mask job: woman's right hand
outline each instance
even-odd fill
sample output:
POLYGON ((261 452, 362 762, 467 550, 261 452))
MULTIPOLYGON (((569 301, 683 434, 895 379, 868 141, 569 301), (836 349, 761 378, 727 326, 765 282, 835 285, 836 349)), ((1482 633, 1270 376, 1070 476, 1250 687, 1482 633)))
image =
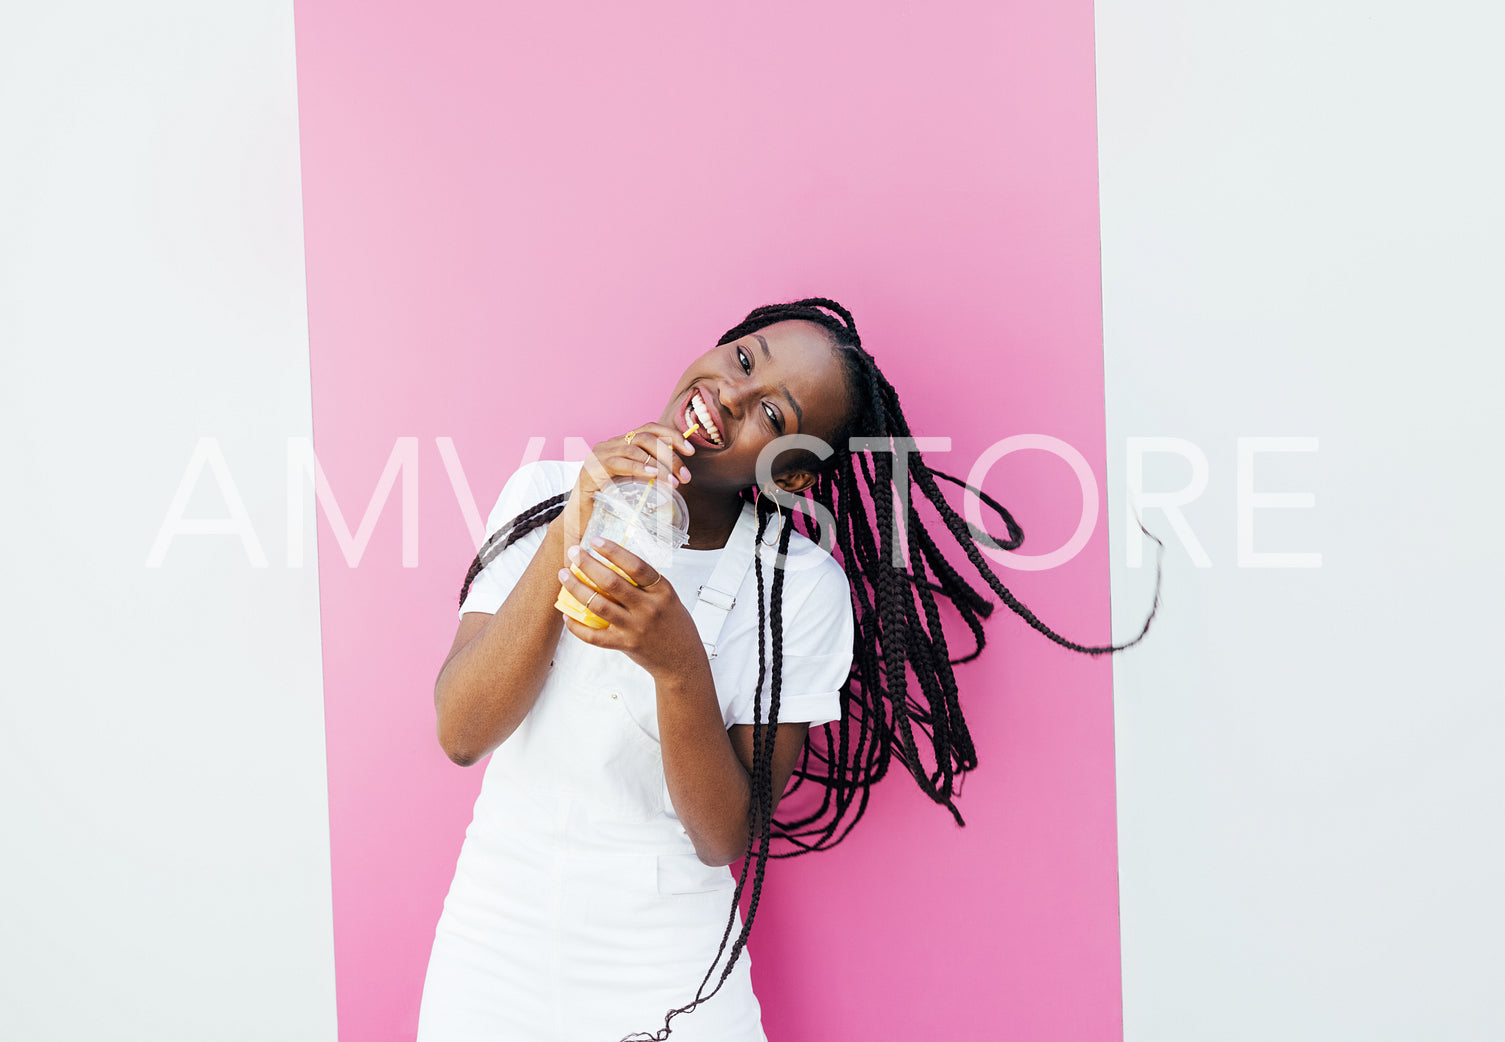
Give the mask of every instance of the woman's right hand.
POLYGON ((625 434, 597 443, 582 468, 560 519, 566 546, 578 544, 593 508, 592 495, 619 477, 652 478, 668 482, 671 488, 690 479, 690 472, 683 462, 683 457, 695 453, 695 447, 677 430, 655 421, 636 426, 630 445, 625 434))

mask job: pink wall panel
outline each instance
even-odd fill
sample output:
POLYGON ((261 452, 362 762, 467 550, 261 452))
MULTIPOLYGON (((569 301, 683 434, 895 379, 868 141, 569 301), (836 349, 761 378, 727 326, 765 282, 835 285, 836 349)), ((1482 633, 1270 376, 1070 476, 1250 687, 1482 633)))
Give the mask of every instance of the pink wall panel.
MULTIPOLYGON (((567 435, 595 441, 657 414, 682 366, 755 304, 816 293, 842 299, 901 394, 916 432, 955 440, 935 464, 963 475, 990 444, 1032 431, 1069 441, 1101 476, 1104 446, 1091 3, 656 5, 298 2, 296 10, 316 452, 353 530, 399 436, 418 438, 417 567, 404 567, 395 493, 357 567, 347 565, 325 520, 319 532, 340 1020, 347 1042, 410 1039, 434 925, 482 774, 448 763, 434 739, 432 680, 453 635, 455 596, 473 550, 434 438, 452 437, 484 516, 533 435, 557 458, 567 435)), ((964 830, 901 775, 890 777, 852 838, 831 853, 774 863, 750 949, 769 1038, 1117 1039, 1120 1034, 1112 705, 1108 662, 1070 655, 999 613, 984 661, 960 668, 965 704, 983 762, 963 794, 964 830)), ((1060 629, 1094 643, 1108 636, 1106 532, 1101 522, 1083 553, 1054 570, 1007 573, 1017 594, 1060 629)), ((1063 544, 1075 530, 1082 496, 1069 466, 1038 452, 1000 462, 987 485, 1017 512, 1036 554, 1063 544)))

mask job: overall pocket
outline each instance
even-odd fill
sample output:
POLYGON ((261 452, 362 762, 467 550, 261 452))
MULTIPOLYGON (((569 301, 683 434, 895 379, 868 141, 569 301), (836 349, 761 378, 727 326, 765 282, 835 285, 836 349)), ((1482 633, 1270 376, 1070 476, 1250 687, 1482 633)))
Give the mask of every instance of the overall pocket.
POLYGON ((692 853, 659 854, 657 869, 659 894, 686 894, 734 890, 735 881, 728 866, 709 866, 700 861, 698 856, 692 853))
POLYGON ((555 763, 554 770, 565 778, 568 790, 583 801, 591 817, 620 822, 646 822, 662 816, 664 779, 661 749, 656 736, 656 697, 650 676, 622 654, 586 645, 567 632, 558 649, 549 682, 560 702, 552 717, 548 737, 539 751, 555 763))

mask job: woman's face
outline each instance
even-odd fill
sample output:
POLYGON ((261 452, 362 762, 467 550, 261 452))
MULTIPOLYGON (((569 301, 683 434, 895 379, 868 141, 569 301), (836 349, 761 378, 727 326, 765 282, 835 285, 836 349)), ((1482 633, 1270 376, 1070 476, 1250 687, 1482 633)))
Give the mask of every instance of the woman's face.
MULTIPOLYGON (((843 366, 824 329, 807 321, 791 320, 774 323, 731 343, 715 347, 692 362, 682 375, 660 421, 682 431, 698 418, 702 427, 689 437, 697 451, 685 460, 693 475, 691 484, 704 491, 736 491, 756 483, 756 464, 761 449, 776 438, 790 434, 807 434, 827 441, 841 424, 848 406, 843 366)), ((774 474, 780 486, 799 492, 814 477, 775 463, 774 474)), ((782 458, 788 461, 799 457, 791 452, 782 458)))

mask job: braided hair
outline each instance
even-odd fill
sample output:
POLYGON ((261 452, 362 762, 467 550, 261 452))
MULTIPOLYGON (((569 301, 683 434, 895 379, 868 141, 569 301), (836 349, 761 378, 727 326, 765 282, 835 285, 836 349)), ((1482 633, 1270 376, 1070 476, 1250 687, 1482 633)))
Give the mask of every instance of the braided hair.
MULTIPOLYGON (((849 405, 843 424, 829 441, 834 451, 824 459, 808 453, 800 465, 817 476, 805 494, 824 511, 791 511, 791 520, 781 520, 771 583, 766 579, 762 553, 765 528, 773 514, 758 495, 758 554, 754 557, 759 618, 758 677, 755 691, 749 849, 744 857, 720 947, 690 1003, 667 1012, 662 1029, 634 1034, 621 1042, 661 1042, 671 1035, 671 1020, 692 1011, 721 988, 746 945, 758 907, 768 859, 790 857, 836 846, 865 814, 872 785, 884 777, 896 757, 928 797, 946 807, 959 826, 965 823, 955 801, 962 777, 979 765, 959 700, 953 666, 975 659, 987 644, 982 622, 995 605, 942 555, 935 539, 920 520, 914 488, 932 505, 954 541, 989 591, 1031 627, 1060 646, 1088 655, 1104 655, 1135 645, 1144 638, 1160 604, 1160 562, 1158 558, 1154 600, 1139 634, 1122 644, 1084 645, 1053 631, 1003 584, 977 544, 1012 550, 1023 544, 1024 533, 1008 510, 986 494, 928 465, 916 452, 906 468, 910 488, 900 489, 906 517, 896 518, 893 453, 857 453, 849 450, 853 436, 893 440, 912 437, 895 390, 863 347, 851 313, 827 297, 757 307, 718 340, 720 347, 780 321, 812 322, 825 330, 844 372, 849 405), (853 667, 840 692, 841 718, 811 730, 785 796, 806 784, 820 789, 819 804, 804 814, 776 821, 773 817, 772 757, 782 685, 784 569, 778 566, 785 558, 799 513, 806 536, 818 541, 823 536, 817 517, 834 519, 834 551, 848 577, 854 608, 853 667), (999 538, 964 520, 942 494, 938 479, 969 490, 1002 521, 1007 537, 999 538), (975 646, 965 654, 953 657, 940 620, 938 596, 952 604, 967 627, 975 646), (747 917, 734 941, 738 906, 752 874, 747 917), (705 990, 730 943, 730 952, 714 986, 705 990), (907 541, 908 570, 894 564, 907 541)), ((484 544, 467 573, 460 595, 462 605, 472 580, 501 550, 559 514, 568 499, 568 492, 540 502, 504 525, 484 544)))

